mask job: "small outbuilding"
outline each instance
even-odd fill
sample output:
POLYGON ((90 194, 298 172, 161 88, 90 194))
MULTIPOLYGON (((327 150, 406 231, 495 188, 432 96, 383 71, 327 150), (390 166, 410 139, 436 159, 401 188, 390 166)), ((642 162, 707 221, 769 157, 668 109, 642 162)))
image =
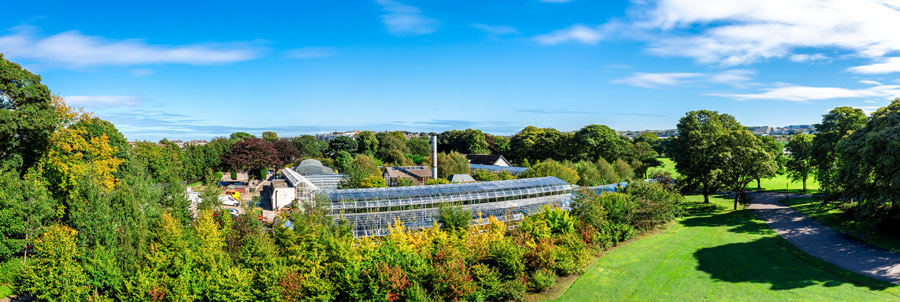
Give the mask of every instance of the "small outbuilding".
POLYGON ((477 181, 470 175, 468 174, 453 174, 455 175, 451 175, 448 179, 451 183, 458 183, 473 182, 477 181))

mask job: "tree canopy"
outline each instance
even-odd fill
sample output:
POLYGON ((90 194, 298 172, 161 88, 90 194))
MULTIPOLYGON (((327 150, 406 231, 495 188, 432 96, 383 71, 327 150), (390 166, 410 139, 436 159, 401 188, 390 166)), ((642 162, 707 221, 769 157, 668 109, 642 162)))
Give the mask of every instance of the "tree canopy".
POLYGON ((733 116, 726 114, 721 114, 715 111, 702 110, 689 112, 677 123, 678 137, 671 142, 671 154, 679 173, 684 176, 686 181, 699 187, 707 203, 709 195, 717 191, 721 183, 719 178, 721 171, 721 164, 717 155, 721 138, 733 130, 743 130, 743 126, 739 124, 733 116))
POLYGON ((41 77, 23 69, 20 65, 6 60, 0 53, 0 170, 5 169, 18 170, 21 176, 36 163, 49 146, 52 135, 62 121, 61 113, 56 110, 49 88, 41 83, 41 77))
POLYGON ((792 137, 787 144, 786 148, 790 155, 786 158, 785 167, 788 174, 793 180, 802 181, 803 189, 803 193, 806 193, 807 186, 806 186, 809 176, 813 173, 815 168, 813 164, 813 136, 804 133, 800 133, 792 137))

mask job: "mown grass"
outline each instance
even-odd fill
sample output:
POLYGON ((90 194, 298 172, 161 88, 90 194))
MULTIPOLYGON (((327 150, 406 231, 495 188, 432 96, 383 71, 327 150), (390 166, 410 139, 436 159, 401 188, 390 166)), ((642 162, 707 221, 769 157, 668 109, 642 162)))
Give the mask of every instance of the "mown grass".
MULTIPOLYGON (((772 191, 783 192, 787 190, 792 193, 800 193, 802 190, 802 182, 793 180, 785 174, 780 174, 774 177, 760 180, 760 186, 762 191, 772 191)), ((661 166, 648 169, 648 173, 661 172, 667 172, 677 179, 680 174, 676 171, 674 162, 669 158, 658 158, 662 162, 661 166)), ((807 179, 807 194, 817 193, 820 184, 813 178, 807 179)), ((758 190, 756 181, 752 181, 748 186, 749 189, 754 191, 758 190)))
POLYGON ((748 210, 730 211, 730 198, 715 196, 710 204, 702 204, 702 196, 689 196, 688 216, 680 219, 669 229, 658 234, 621 246, 602 257, 566 291, 559 301, 839 301, 900 301, 900 290, 897 286, 852 273, 816 259, 801 251, 780 237, 748 210))
POLYGON ((819 222, 831 228, 863 241, 874 246, 900 253, 900 239, 897 235, 886 232, 881 228, 870 221, 861 220, 846 211, 842 208, 840 203, 832 202, 825 202, 821 199, 805 197, 796 197, 782 200, 782 203, 795 209, 819 222))

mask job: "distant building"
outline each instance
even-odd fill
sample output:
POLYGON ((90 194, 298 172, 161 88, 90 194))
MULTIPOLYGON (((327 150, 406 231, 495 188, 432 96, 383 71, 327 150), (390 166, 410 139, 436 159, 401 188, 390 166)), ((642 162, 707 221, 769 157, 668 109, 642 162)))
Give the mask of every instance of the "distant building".
POLYGON ((453 175, 452 175, 448 178, 451 183, 458 183, 473 182, 477 181, 470 175, 466 174, 455 174, 453 175))
POLYGON ((348 137, 356 137, 359 133, 361 131, 356 130, 354 131, 350 131, 334 132, 323 134, 317 134, 315 135, 316 139, 324 141, 329 141, 335 138, 343 136, 348 137))
POLYGON ((398 179, 403 178, 411 179, 415 185, 424 185, 427 180, 432 178, 431 170, 430 167, 422 166, 407 166, 403 167, 386 167, 383 176, 387 185, 390 186, 397 186, 398 179))
POLYGON ((273 210, 277 210, 287 206, 291 205, 297 197, 296 190, 294 187, 288 185, 284 179, 272 180, 272 192, 271 196, 272 208, 273 210))
POLYGON ((510 167, 513 165, 501 155, 477 154, 467 154, 466 157, 470 164, 485 165, 501 166, 506 167, 510 167))

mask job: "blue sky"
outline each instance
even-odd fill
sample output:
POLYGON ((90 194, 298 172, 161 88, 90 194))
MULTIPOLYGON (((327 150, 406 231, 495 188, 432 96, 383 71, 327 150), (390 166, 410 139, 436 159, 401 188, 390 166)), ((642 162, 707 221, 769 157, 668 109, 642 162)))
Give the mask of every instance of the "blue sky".
POLYGON ((154 1, 145 3, 86 1, 35 1, 4 2, 5 16, 0 22, 0 54, 41 75, 53 92, 113 123, 130 139, 177 139, 208 138, 242 130, 257 134, 271 129, 283 136, 339 130, 390 130, 435 131, 474 128, 497 134, 512 134, 529 125, 572 131, 588 124, 604 124, 619 130, 668 129, 688 110, 710 109, 735 115, 744 125, 782 125, 816 123, 831 107, 854 106, 870 112, 900 95, 900 2, 871 0, 787 1, 778 0, 542 1, 429 1, 417 0, 249 2, 154 1))

